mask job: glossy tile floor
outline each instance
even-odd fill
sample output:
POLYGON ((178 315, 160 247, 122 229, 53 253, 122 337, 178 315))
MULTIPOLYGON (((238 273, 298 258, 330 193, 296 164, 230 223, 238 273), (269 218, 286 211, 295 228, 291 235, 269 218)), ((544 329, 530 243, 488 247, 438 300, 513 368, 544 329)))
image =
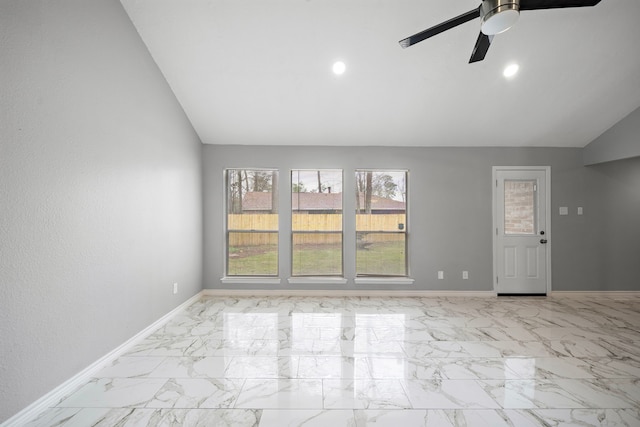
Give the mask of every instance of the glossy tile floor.
POLYGON ((304 298, 300 297, 248 298, 204 297, 136 346, 33 422, 33 426, 281 426, 548 426, 640 426, 640 297, 611 298, 597 297, 508 298, 304 298))

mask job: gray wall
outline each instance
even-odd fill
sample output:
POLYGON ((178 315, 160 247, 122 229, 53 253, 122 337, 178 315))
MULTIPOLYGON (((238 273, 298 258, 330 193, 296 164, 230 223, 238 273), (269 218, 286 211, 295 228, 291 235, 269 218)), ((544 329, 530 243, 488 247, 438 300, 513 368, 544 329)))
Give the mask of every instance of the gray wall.
POLYGON ((589 144, 584 149, 584 164, 589 165, 640 156, 640 108, 638 108, 589 144))
MULTIPOLYGON (((280 193, 289 194, 288 170, 296 168, 340 168, 345 170, 345 189, 351 185, 353 170, 357 168, 409 169, 409 247, 411 275, 416 281, 414 285, 382 287, 388 289, 462 290, 492 290, 492 195, 491 180, 492 166, 522 165, 551 166, 552 184, 552 225, 551 234, 553 290, 640 290, 640 263, 632 260, 640 251, 638 191, 640 187, 638 161, 587 168, 582 165, 582 150, 571 148, 450 148, 223 146, 204 147, 205 231, 204 262, 205 288, 225 288, 219 280, 224 274, 223 250, 224 244, 223 170, 227 167, 272 167, 281 170, 280 193), (559 216, 559 206, 568 206, 571 215, 559 216), (469 270, 470 280, 461 280, 461 270, 469 270), (445 280, 437 280, 437 270, 445 270, 445 280), (584 216, 576 215, 577 206, 584 207, 584 216)), ((290 275, 290 235, 285 231, 281 236, 280 285, 271 288, 290 289, 330 289, 328 285, 289 285, 286 280, 290 275)), ((380 289, 374 286, 354 285, 353 248, 355 244, 353 233, 354 224, 347 215, 345 222, 345 275, 350 280, 344 289, 380 289)), ((287 231, 290 218, 289 198, 280 196, 280 228, 287 231)), ((345 197, 344 212, 354 211, 353 201, 345 197)), ((258 285, 233 285, 234 288, 266 288, 258 285)))
POLYGON ((585 182, 585 191, 595 220, 588 223, 587 230, 583 229, 585 244, 591 247, 589 252, 597 254, 593 259, 577 260, 576 266, 586 265, 595 277, 593 285, 600 285, 596 288, 586 288, 602 290, 640 290, 640 156, 629 159, 605 163, 587 167, 587 178, 585 182))
POLYGON ((109 352, 202 289, 202 145, 119 2, 110 0, 34 1, 5 1, 0 4, 0 114, 0 423, 109 352), (180 283, 179 294, 172 295, 172 282, 180 283))

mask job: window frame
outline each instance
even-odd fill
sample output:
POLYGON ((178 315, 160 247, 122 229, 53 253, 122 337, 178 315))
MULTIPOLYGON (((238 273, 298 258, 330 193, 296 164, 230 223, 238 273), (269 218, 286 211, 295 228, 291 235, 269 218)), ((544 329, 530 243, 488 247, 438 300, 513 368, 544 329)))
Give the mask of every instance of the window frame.
POLYGON ((320 278, 327 279, 344 278, 345 268, 345 250, 344 227, 345 223, 344 204, 344 169, 340 168, 298 168, 289 170, 290 188, 289 197, 291 218, 289 230, 290 228, 290 274, 293 281, 308 278, 320 278), (292 198, 295 193, 293 191, 294 185, 293 172, 318 172, 331 171, 340 173, 342 190, 341 195, 340 213, 341 217, 340 222, 340 230, 327 231, 317 230, 311 230, 301 231, 293 229, 295 212, 293 208, 292 198), (336 234, 340 234, 340 274, 294 274, 295 235, 309 235, 311 234, 323 235, 336 234))
MULTIPOLYGON (((270 279, 279 278, 280 274, 280 269, 279 267, 281 254, 279 216, 280 216, 278 202, 280 196, 278 186, 280 172, 278 168, 231 167, 228 167, 223 170, 224 178, 224 195, 225 199, 224 208, 224 277, 232 279, 253 278, 266 278, 270 279), (230 205, 231 203, 229 191, 229 171, 242 171, 275 172, 278 176, 275 185, 272 179, 271 184, 271 192, 276 192, 275 196, 272 195, 272 202, 277 210, 278 218, 276 230, 251 229, 244 230, 242 229, 230 229, 229 226, 230 205), (276 234, 276 249, 275 274, 230 274, 229 268, 230 258, 230 235, 233 233, 262 234, 276 234)), ((274 206, 272 203, 272 211, 274 206)))
POLYGON ((409 199, 409 187, 410 189, 409 179, 410 169, 393 169, 355 168, 353 171, 356 188, 356 197, 359 198, 360 194, 357 183, 357 173, 364 172, 382 173, 387 172, 404 173, 404 222, 403 229, 398 231, 372 230, 368 230, 362 231, 358 229, 357 218, 360 213, 358 209, 358 200, 356 203, 354 228, 355 240, 355 280, 380 279, 391 279, 396 278, 407 279, 410 277, 409 254, 409 199), (404 235, 404 274, 367 274, 358 272, 358 258, 359 248, 358 237, 359 233, 384 234, 395 234, 404 235))

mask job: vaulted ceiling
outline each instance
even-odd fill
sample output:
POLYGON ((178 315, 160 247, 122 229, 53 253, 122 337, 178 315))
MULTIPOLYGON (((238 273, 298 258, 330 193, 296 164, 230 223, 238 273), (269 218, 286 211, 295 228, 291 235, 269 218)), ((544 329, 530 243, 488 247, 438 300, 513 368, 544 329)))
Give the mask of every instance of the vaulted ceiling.
POLYGON ((513 28, 495 37, 484 62, 468 64, 479 30, 479 20, 474 20, 403 50, 397 41, 479 6, 479 0, 121 0, 128 14, 202 140, 206 144, 448 146, 536 146, 583 147, 640 105, 640 0, 603 0, 595 7, 524 11, 513 28), (519 63, 519 73, 509 80, 501 74, 509 63, 519 63), (345 74, 333 75, 332 64, 339 60, 346 64, 345 74))

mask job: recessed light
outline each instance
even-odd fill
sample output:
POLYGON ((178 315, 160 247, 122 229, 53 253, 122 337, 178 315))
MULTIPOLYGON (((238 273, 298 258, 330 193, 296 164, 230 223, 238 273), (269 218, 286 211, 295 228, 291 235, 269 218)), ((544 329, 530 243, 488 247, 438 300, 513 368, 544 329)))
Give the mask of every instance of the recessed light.
POLYGON ((504 69, 503 73, 504 77, 509 78, 513 77, 517 73, 519 69, 519 65, 517 64, 510 64, 504 69))
POLYGON ((342 75, 346 71, 346 67, 345 63, 341 61, 338 61, 334 63, 332 69, 334 74, 338 75, 342 75))

